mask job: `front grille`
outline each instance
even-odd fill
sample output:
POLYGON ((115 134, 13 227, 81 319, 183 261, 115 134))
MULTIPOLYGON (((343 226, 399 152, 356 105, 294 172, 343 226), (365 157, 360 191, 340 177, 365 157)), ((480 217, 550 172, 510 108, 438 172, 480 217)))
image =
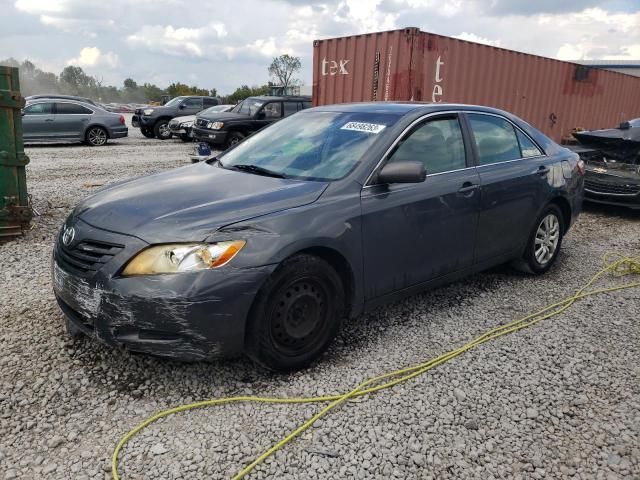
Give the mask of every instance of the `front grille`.
POLYGON ((209 123, 208 120, 202 119, 197 119, 195 123, 195 125, 199 127, 206 128, 208 123, 209 123))
POLYGON ((640 185, 635 184, 613 183, 604 182, 592 179, 585 179, 585 189, 599 193, 621 195, 637 195, 640 191, 640 185))
POLYGON ((86 275, 92 275, 125 247, 122 245, 92 240, 83 240, 79 242, 71 247, 64 246, 62 241, 58 240, 55 256, 60 266, 68 270, 80 272, 86 275))
POLYGON ((137 115, 142 115, 143 111, 143 109, 141 108, 137 108, 139 109, 135 109, 134 113, 137 115))

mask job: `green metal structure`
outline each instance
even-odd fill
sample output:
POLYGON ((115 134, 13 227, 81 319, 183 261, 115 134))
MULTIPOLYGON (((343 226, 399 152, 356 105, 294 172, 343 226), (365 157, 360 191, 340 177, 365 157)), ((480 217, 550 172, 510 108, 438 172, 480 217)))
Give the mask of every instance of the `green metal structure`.
POLYGON ((9 237, 21 234, 24 226, 28 225, 32 217, 32 211, 27 192, 25 167, 29 161, 28 157, 24 154, 22 127, 21 110, 24 106, 24 100, 20 93, 18 69, 13 67, 0 66, 0 241, 9 237))

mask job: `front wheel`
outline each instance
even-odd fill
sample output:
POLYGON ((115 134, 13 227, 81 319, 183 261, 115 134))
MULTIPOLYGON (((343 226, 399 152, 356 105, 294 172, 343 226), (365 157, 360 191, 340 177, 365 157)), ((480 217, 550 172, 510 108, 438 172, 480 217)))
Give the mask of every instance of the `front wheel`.
POLYGON ((87 131, 86 136, 86 143, 91 146, 101 146, 106 144, 108 139, 108 135, 106 130, 104 128, 95 126, 97 127, 92 127, 87 131))
POLYGON ((228 135, 226 142, 226 147, 227 149, 232 147, 236 145, 242 141, 245 137, 245 135, 239 132, 230 132, 228 135))
POLYGON ((154 133, 156 137, 161 140, 165 140, 171 138, 172 134, 169 128, 168 124, 168 120, 159 120, 154 127, 154 133))
POLYGON ((270 369, 283 372, 297 370, 307 366, 324 352, 339 331, 345 311, 345 296, 343 283, 339 275, 326 261, 312 255, 297 255, 283 262, 274 273, 261 290, 252 309, 248 325, 246 348, 248 355, 257 362, 270 369))
POLYGON ((561 247, 564 231, 564 220, 562 212, 557 206, 552 204, 546 207, 536 221, 528 242, 524 255, 518 265, 522 270, 538 275, 547 272, 555 262, 561 247))

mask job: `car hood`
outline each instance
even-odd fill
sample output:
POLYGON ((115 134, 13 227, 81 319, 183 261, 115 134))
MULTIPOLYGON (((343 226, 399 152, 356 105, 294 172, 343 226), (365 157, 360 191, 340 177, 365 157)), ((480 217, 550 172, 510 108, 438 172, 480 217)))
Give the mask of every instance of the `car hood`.
POLYGON ((203 115, 197 115, 197 118, 201 118, 205 119, 209 121, 220 121, 245 120, 249 118, 247 115, 235 113, 227 112, 214 112, 216 113, 211 113, 203 115))
POLYGON ((317 200, 327 187, 327 183, 268 177, 221 168, 202 162, 195 165, 184 167, 153 175, 130 180, 113 187, 108 187, 88 198, 75 209, 73 214, 94 227, 137 237, 149 243, 189 241, 203 241, 221 227, 255 217, 312 203, 317 200))
POLYGON ((172 122, 181 123, 183 122, 194 121, 196 117, 195 115, 187 115, 189 116, 184 116, 176 117, 172 119, 172 122))

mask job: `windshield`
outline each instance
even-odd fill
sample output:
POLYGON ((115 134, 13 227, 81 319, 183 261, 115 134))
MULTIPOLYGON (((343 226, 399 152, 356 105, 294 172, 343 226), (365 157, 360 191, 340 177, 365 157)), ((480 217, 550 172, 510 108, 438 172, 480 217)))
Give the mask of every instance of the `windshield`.
POLYGON ((249 97, 234 107, 230 112, 251 116, 256 113, 259 108, 265 103, 257 98, 249 97))
POLYGON ((164 105, 165 106, 172 106, 177 104, 181 102, 185 97, 175 97, 164 105))
POLYGON ((337 180, 345 176, 357 165, 364 154, 384 129, 394 124, 399 119, 398 115, 374 113, 353 113, 313 111, 295 114, 263 129, 220 157, 220 162, 224 168, 240 167, 247 171, 248 165, 286 177, 310 180, 326 181, 337 180))

